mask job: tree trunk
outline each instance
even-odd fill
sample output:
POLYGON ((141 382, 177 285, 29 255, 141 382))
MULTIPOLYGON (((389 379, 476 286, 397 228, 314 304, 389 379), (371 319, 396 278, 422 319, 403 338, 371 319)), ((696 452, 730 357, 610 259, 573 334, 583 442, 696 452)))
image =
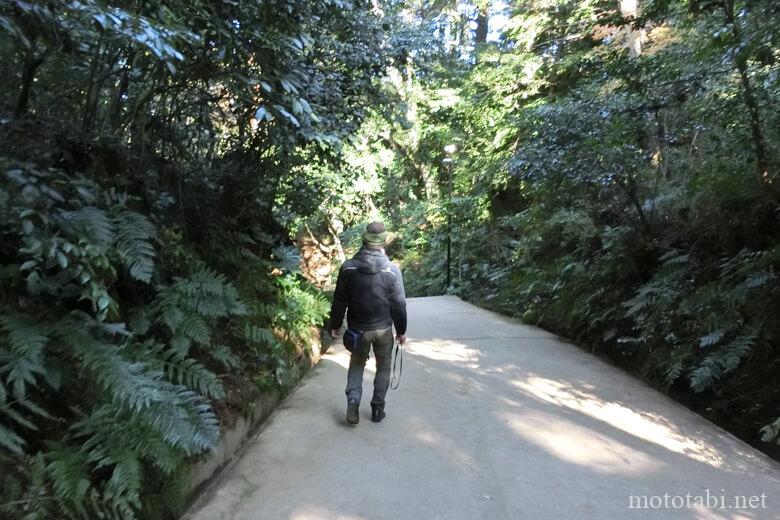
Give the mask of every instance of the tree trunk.
MULTIPOLYGON (((771 174, 765 138, 763 134, 761 117, 753 87, 749 77, 747 59, 744 55, 736 57, 736 65, 739 73, 742 90, 742 97, 749 114, 754 153, 760 181, 772 194, 776 199, 780 197, 780 190, 773 185, 773 178, 771 174)), ((738 43, 742 44, 742 37, 734 16, 734 6, 732 0, 728 0, 724 5, 726 20, 731 26, 734 37, 738 43)))
POLYGON ((743 92, 743 99, 749 111, 752 137, 759 175, 764 182, 771 181, 769 173, 769 162, 767 157, 766 146, 762 130, 761 119, 756 99, 749 78, 746 64, 742 63, 738 66, 743 92))
POLYGON ((336 253, 336 257, 339 261, 343 263, 346 259, 346 255, 344 250, 343 245, 339 237, 339 231, 335 222, 330 214, 326 214, 326 224, 334 244, 333 248, 335 249, 336 253))
MULTIPOLYGON (((625 27, 623 40, 624 44, 629 50, 630 56, 634 59, 642 54, 642 45, 646 37, 646 33, 644 29, 635 30, 631 27, 625 27)), ((631 19, 637 16, 639 9, 639 0, 619 0, 620 9, 622 16, 626 19, 631 19)))
POLYGON ((450 55, 453 59, 457 59, 459 55, 459 50, 462 44, 462 27, 460 15, 458 12, 449 17, 449 31, 448 40, 446 44, 449 48, 450 55))
POLYGON ((84 100, 84 104, 82 118, 82 133, 85 133, 91 125, 94 115, 93 111, 95 107, 96 101, 99 94, 95 92, 99 91, 97 75, 100 68, 102 44, 103 39, 102 36, 95 45, 95 48, 90 65, 90 70, 88 82, 88 88, 84 100))
POLYGON ((476 24, 477 23, 475 35, 475 44, 479 45, 487 42, 489 22, 488 5, 482 5, 484 6, 478 7, 476 24))
POLYGON ((122 112, 123 105, 129 91, 129 75, 132 68, 135 55, 135 51, 129 50, 126 62, 122 71, 118 85, 113 97, 111 104, 107 113, 109 122, 110 131, 115 134, 120 127, 122 112))
POLYGON ((618 177, 616 179, 617 184, 624 192, 626 196, 636 210, 637 214, 642 225, 643 231, 648 234, 651 234, 652 230, 651 226, 644 211, 642 203, 638 197, 637 194, 638 189, 635 181, 631 179, 626 180, 618 177))
POLYGON ((35 57, 35 49, 33 48, 26 53, 22 75, 21 85, 14 113, 14 119, 18 119, 25 115, 29 107, 29 99, 31 90, 37 70, 43 64, 45 57, 35 57))

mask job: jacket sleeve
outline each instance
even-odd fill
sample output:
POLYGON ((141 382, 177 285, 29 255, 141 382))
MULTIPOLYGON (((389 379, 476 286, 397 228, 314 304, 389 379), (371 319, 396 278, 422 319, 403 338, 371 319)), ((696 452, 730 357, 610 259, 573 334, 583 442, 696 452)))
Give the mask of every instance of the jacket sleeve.
POLYGON ((341 328, 347 308, 347 290, 346 286, 347 282, 343 264, 340 269, 333 298, 330 314, 329 323, 329 329, 336 330, 341 328))
POLYGON ((406 298, 402 275, 400 270, 397 266, 392 265, 391 270, 395 276, 393 282, 390 286, 389 295, 391 314, 397 334, 405 335, 407 326, 406 298))

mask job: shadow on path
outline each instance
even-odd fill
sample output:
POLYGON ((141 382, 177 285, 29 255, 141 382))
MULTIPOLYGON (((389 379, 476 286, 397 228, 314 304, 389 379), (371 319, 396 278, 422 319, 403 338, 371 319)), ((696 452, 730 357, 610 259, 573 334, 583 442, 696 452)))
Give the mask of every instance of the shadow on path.
MULTIPOLYGON (((635 378, 542 330, 504 318, 448 297, 410 300, 410 331, 415 332, 408 345, 400 389, 388 394, 387 419, 378 425, 370 421, 370 406, 361 406, 361 422, 355 428, 344 423, 347 353, 339 349, 327 354, 216 484, 193 507, 187 518, 266 519, 344 518, 389 519, 617 518, 748 519, 778 518, 780 507, 780 470, 778 464, 635 378), (734 495, 765 495, 765 508, 740 510, 717 507, 631 509, 630 497, 698 496, 723 495, 724 505, 732 505, 734 495)), ((364 395, 371 395, 373 357, 364 378, 364 395)))

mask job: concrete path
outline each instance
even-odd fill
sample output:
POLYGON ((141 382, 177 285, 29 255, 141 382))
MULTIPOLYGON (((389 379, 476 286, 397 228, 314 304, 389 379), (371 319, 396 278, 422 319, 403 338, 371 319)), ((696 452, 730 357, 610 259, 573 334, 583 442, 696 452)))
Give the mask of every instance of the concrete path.
POLYGON ((451 297, 413 298, 409 303, 410 327, 401 388, 388 394, 387 419, 378 425, 369 421, 373 358, 367 367, 360 424, 353 427, 344 424, 347 353, 341 348, 330 351, 229 467, 193 506, 185 518, 206 520, 273 519, 620 519, 624 518, 739 519, 780 519, 780 465, 634 378, 548 332, 490 313, 451 297))

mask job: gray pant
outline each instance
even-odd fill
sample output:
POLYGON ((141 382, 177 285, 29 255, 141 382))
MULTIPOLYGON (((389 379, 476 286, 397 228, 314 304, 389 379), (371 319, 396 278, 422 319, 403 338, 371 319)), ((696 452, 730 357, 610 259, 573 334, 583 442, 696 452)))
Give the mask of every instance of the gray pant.
POLYGON ((360 403, 362 395, 362 385, 364 368, 369 355, 369 351, 373 347, 376 363, 376 374, 374 380, 374 392, 371 403, 384 408, 385 396, 389 387, 391 372, 391 357, 394 340, 391 326, 383 330, 366 331, 362 337, 359 352, 352 353, 347 376, 347 384, 345 392, 348 400, 355 399, 360 403))

